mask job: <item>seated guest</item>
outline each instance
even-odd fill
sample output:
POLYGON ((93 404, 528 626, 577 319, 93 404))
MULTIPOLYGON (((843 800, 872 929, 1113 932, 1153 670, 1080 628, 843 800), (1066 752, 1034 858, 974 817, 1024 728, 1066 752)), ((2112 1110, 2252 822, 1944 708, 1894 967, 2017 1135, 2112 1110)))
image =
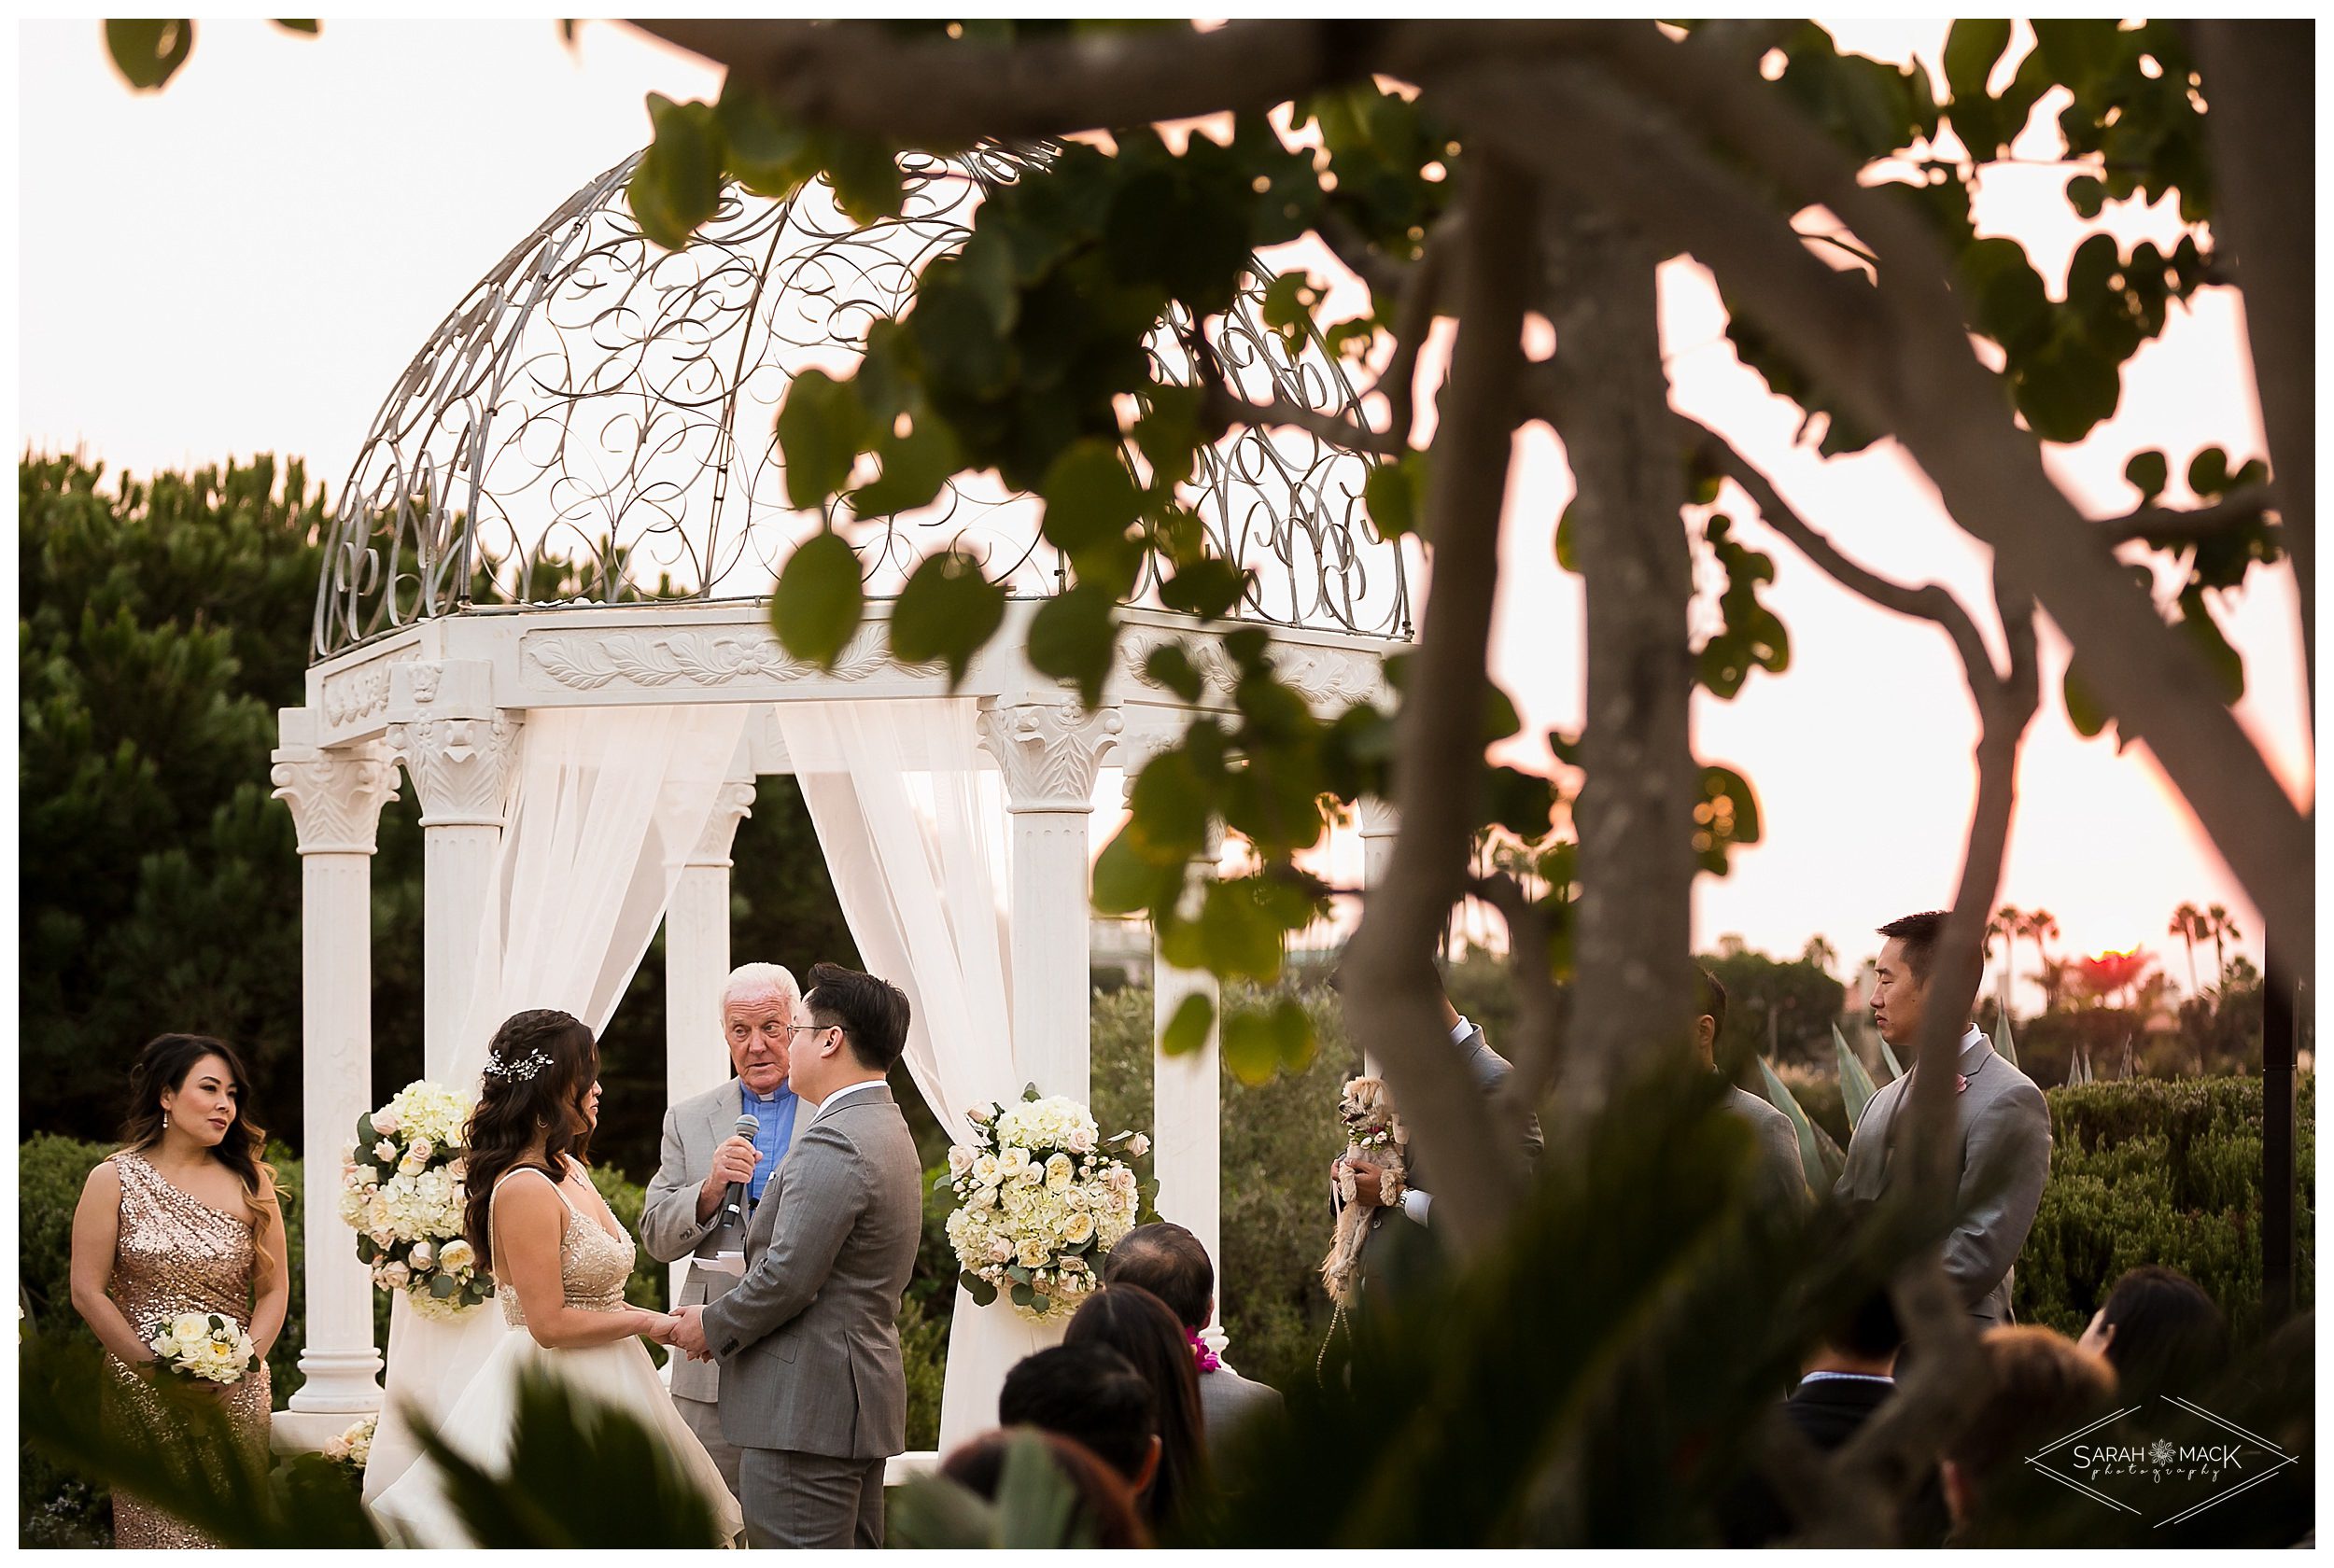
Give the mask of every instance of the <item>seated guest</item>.
POLYGON ((1178 1318, 1194 1358, 1210 1459, 1220 1460, 1227 1432, 1252 1412, 1283 1407, 1282 1395, 1269 1386, 1247 1379, 1222 1362, 1199 1336, 1215 1313, 1213 1265, 1204 1247, 1189 1230, 1173 1223, 1158 1222, 1132 1228, 1105 1256, 1102 1271, 1105 1283, 1137 1286, 1157 1295, 1178 1318))
POLYGON ((1061 1547, 1091 1546, 1108 1549, 1146 1547, 1151 1544, 1129 1488, 1106 1463, 1074 1440, 1033 1428, 992 1432, 971 1440, 948 1455, 939 1467, 940 1474, 987 1501, 994 1502, 1000 1491, 1006 1457, 1017 1438, 1028 1437, 1039 1441, 1057 1472, 1073 1486, 1079 1500, 1061 1547))
POLYGON ((1102 1343, 1055 1345, 1025 1358, 1008 1372, 1000 1393, 998 1420, 1003 1427, 1031 1426, 1074 1439, 1111 1465, 1136 1495, 1150 1484, 1159 1467, 1161 1449, 1156 1401, 1149 1385, 1122 1354, 1102 1343))
POLYGON ((2178 1269, 2150 1264, 2129 1270, 2117 1281, 2078 1341, 2082 1349, 2102 1355, 2116 1373, 2119 1389, 2142 1397, 2154 1393, 2176 1393, 2197 1387, 2224 1370, 2228 1354, 2228 1329, 2222 1311, 2204 1291, 2178 1269))
POLYGON ((1101 1344, 1120 1352, 1150 1387, 1156 1403, 1161 1452, 1156 1474, 1140 1499, 1146 1519, 1155 1534, 1194 1501, 1204 1471, 1204 1422, 1195 1365, 1175 1314, 1150 1292, 1130 1284, 1106 1284, 1088 1296, 1073 1315, 1063 1338, 1068 1345, 1101 1344))
MULTIPOLYGON (((1895 1391, 1893 1370, 1904 1337, 1886 1289, 1875 1288, 1848 1316, 1827 1332, 1808 1361, 1801 1383, 1783 1407, 1784 1419, 1819 1450, 1827 1453, 1844 1447, 1895 1391)), ((1792 1517, 1762 1477, 1748 1476, 1720 1500, 1719 1516, 1726 1545, 1736 1547, 1764 1546, 1795 1532, 1792 1517)), ((1943 1500, 1934 1477, 1906 1505, 1900 1528, 1900 1541, 1908 1546, 1935 1546, 1947 1528, 1943 1500)))
POLYGON ((2088 1424, 2114 1399, 2117 1385, 2114 1368, 2102 1358, 2052 1330, 2035 1326, 2002 1326, 1985 1332, 1981 1348, 1993 1374, 1993 1386, 1986 1400, 1943 1448, 1942 1480, 1956 1541, 1973 1538, 1980 1516, 2019 1476, 2032 1474, 2020 1462, 2037 1448, 2088 1424))

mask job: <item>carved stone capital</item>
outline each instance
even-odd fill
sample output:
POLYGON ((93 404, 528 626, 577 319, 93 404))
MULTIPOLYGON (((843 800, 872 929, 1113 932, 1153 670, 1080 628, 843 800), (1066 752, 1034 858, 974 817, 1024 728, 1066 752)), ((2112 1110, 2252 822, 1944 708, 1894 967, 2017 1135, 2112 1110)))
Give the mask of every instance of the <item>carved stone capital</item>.
POLYGON ((703 833, 685 863, 692 866, 729 867, 735 834, 743 817, 750 816, 758 788, 753 780, 725 782, 718 791, 703 833))
POLYGON ((386 748, 371 743, 326 749, 295 744, 272 750, 274 797, 285 801, 293 813, 302 855, 331 854, 372 855, 376 851, 379 812, 397 793, 397 769, 386 748))
POLYGON ((983 744, 999 761, 1007 788, 1007 810, 1012 813, 1090 813, 1095 776, 1104 753, 1114 746, 1125 721, 1117 709, 1087 710, 1071 699, 983 709, 978 721, 983 744))
POLYGON ((388 742, 413 781, 422 808, 421 826, 503 825, 504 785, 514 754, 520 721, 515 713, 499 709, 485 717, 427 716, 390 723, 388 742))
POLYGON ((1395 836, 1399 828, 1399 816, 1394 806, 1373 796, 1363 796, 1357 804, 1357 820, 1363 838, 1389 838, 1395 836))

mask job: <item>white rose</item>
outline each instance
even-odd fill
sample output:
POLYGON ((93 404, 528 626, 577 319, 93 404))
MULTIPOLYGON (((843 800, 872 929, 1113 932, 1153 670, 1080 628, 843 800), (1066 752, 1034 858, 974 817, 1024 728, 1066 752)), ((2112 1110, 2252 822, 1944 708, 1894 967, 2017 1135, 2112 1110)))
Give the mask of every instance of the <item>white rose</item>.
POLYGON ((990 1247, 990 1255, 993 1261, 1003 1263, 1011 1261, 1014 1256, 1013 1245, 1004 1238, 1000 1237, 991 1240, 990 1247))
POLYGON ((1025 1268, 1036 1268, 1047 1261, 1049 1250, 1042 1239, 1033 1238, 1021 1241, 1018 1249, 1018 1262, 1025 1268))
POLYGON ((435 1147, 428 1137, 417 1137, 410 1143, 408 1152, 409 1157, 425 1162, 433 1157, 435 1147))
POLYGON ((446 1167, 446 1173, 452 1181, 458 1183, 466 1181, 467 1173, 467 1165, 466 1158, 457 1157, 446 1167))
POLYGON ((182 1343, 197 1342, 207 1336, 209 1325, 205 1314, 191 1312, 183 1312, 176 1315, 169 1321, 168 1329, 170 1337, 182 1343))
POLYGON ((998 1174, 1000 1181, 1005 1181, 1026 1178, 1032 1169, 1029 1150, 1019 1146, 1005 1148, 999 1162, 998 1174))
POLYGON ((1146 1135, 1137 1132, 1127 1144, 1127 1152, 1130 1157, 1141 1158, 1149 1151, 1150 1141, 1146 1135))
POLYGON ((373 1114, 372 1121, 374 1130, 381 1135, 394 1134, 400 1129, 401 1122, 393 1109, 385 1108, 373 1114))
POLYGON ((337 1461, 346 1459, 350 1453, 347 1442, 341 1435, 325 1439, 321 1451, 325 1458, 337 1461))
POLYGON ((373 1146, 373 1153, 380 1161, 388 1162, 397 1160, 399 1156, 398 1147, 390 1139, 383 1138, 373 1146))
POLYGON ((975 1181, 984 1185, 994 1185, 1001 1178, 1002 1163, 996 1155, 983 1153, 977 1157, 969 1170, 975 1181))
POLYGON ((948 1152, 948 1166, 952 1180, 961 1180, 973 1169, 977 1157, 973 1150, 962 1145, 951 1145, 948 1152))
POLYGON ((475 1252, 466 1239, 457 1239, 445 1243, 438 1254, 439 1267, 446 1271, 457 1272, 470 1268, 475 1262, 475 1252))
POLYGON ((1069 1187, 1075 1176, 1073 1162, 1066 1154, 1057 1152, 1048 1157, 1045 1164, 1044 1182, 1048 1190, 1059 1193, 1069 1187))
POLYGON ((428 1269, 438 1255, 431 1242, 425 1239, 415 1243, 408 1254, 408 1262, 415 1269, 428 1269))
POLYGON ((1092 1215, 1089 1212, 1081 1211, 1072 1213, 1062 1232, 1064 1239, 1071 1246, 1085 1242, 1094 1235, 1095 1225, 1092 1215))
POLYGON ((977 1126, 989 1126, 995 1120, 997 1113, 993 1105, 985 1105, 973 1108, 966 1113, 968 1121, 977 1126))
POLYGON ((150 1342, 150 1347, 159 1358, 166 1362, 176 1358, 180 1352, 181 1348, 178 1342, 167 1333, 150 1342))
POLYGON ((390 1288, 403 1288, 411 1280, 411 1271, 404 1263, 394 1261, 383 1267, 381 1277, 390 1288))
POLYGON ((1083 1155, 1090 1154, 1094 1150, 1097 1141, 1095 1133, 1091 1127, 1081 1126, 1073 1128, 1065 1135, 1064 1146, 1073 1153, 1083 1155))

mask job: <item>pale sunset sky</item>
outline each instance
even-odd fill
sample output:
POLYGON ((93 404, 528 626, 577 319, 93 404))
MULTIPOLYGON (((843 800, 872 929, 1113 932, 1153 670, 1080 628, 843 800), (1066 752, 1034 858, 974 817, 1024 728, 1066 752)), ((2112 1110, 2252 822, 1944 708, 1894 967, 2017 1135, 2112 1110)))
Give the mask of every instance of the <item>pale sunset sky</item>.
MULTIPOLYGON (((518 238, 579 187, 647 139, 644 93, 711 98, 716 73, 615 23, 584 23, 571 50, 550 21, 390 23, 328 20, 318 39, 301 39, 257 21, 200 23, 191 60, 162 95, 133 96, 107 63, 96 20, 19 25, 19 446, 82 450, 115 471, 200 465, 260 452, 300 456, 336 494, 384 395, 446 311, 518 238)), ((1706 949, 1726 932, 1783 957, 1824 933, 1849 974, 1877 948, 1877 923, 1950 901, 1974 789, 1975 718, 1951 646, 1935 628, 1882 613, 1839 589, 1762 528, 1742 526, 1778 568, 1765 597, 1791 628, 1789 674, 1754 676, 1733 703, 1696 697, 1697 752, 1746 773, 1759 793, 1765 841, 1696 890, 1695 941, 1706 949)), ((2019 804, 2001 901, 2054 912, 2068 953, 2147 946, 2184 989, 2188 967, 2166 923, 2179 903, 2228 904, 2257 962, 2261 922, 2144 750, 2075 736, 2057 695, 2066 648, 2045 623, 2045 702, 2025 747, 2019 804)), ((1985 552, 1955 528, 1892 444, 1829 462, 1791 444, 1798 415, 1734 360, 1708 274, 1680 260, 1663 277, 1663 329, 1675 402, 1734 438, 1813 525, 1879 571, 1947 583, 1991 626, 1985 552)), ((2119 414, 2080 446, 2050 453, 2051 469, 2092 515, 2121 513, 2136 502, 2119 474, 2131 450, 2165 447, 2176 479, 2198 448, 2220 443, 2236 462, 2265 454, 2235 293, 2207 289, 2131 365, 2119 414)), ((1523 438, 1511 491, 1493 670, 1526 712, 1527 736, 1579 723, 1582 640, 1579 586, 1554 567, 1549 539, 1570 486, 1555 441, 1540 427, 1523 438)), ((2313 790, 2291 570, 2280 566, 2217 608, 2249 679, 2239 717, 2298 799, 2313 790)), ((2054 99, 2045 99, 2017 153, 2034 161, 1989 172, 1976 211, 1980 231, 2018 237, 2054 290, 2083 227, 2059 196, 2054 99)), ((1833 27, 1846 48, 1934 63, 1944 24, 1865 21, 1833 27)), ((2177 232, 2170 204, 2110 212, 2123 243, 2177 232)), ((1331 853, 1333 875, 1357 875, 1357 845, 1331 853)))

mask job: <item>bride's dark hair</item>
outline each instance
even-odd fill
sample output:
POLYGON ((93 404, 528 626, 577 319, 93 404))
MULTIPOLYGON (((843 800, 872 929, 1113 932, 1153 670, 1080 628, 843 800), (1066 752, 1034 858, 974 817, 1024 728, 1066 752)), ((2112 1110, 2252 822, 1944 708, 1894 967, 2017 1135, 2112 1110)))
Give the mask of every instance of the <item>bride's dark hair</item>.
POLYGON ((509 1018, 494 1035, 479 1097, 466 1128, 464 1231, 484 1271, 493 1267, 489 1215, 493 1189, 502 1176, 523 1165, 543 1169, 555 1183, 564 1178, 563 1155, 585 1160, 591 1128, 585 1106, 599 1063, 592 1031, 567 1012, 546 1009, 523 1012, 509 1018), (542 1163, 537 1165, 530 1153, 539 1138, 543 1141, 542 1163))

